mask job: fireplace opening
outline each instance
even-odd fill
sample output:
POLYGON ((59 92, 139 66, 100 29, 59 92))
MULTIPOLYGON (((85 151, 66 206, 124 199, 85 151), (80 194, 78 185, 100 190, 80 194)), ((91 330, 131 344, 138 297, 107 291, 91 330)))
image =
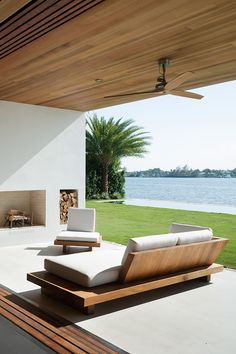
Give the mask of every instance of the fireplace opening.
POLYGON ((28 190, 26 191, 4 191, 0 192, 0 228, 13 228, 29 226, 46 226, 46 190, 28 190))
POLYGON ((78 190, 74 189, 62 189, 64 190, 60 190, 60 224, 66 224, 68 220, 68 209, 71 207, 78 207, 78 190))

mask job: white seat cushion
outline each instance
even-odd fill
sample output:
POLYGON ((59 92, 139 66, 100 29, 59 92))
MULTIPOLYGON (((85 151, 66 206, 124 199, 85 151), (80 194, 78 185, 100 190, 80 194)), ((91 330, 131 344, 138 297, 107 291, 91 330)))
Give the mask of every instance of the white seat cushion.
POLYGON ((105 250, 103 251, 96 251, 92 253, 73 254, 69 255, 61 256, 50 258, 45 259, 44 264, 46 270, 51 273, 80 285, 87 287, 91 287, 117 281, 119 279, 119 275, 121 267, 121 261, 123 256, 124 250, 105 250))
POLYGON ((180 245, 193 243, 198 242, 208 241, 211 240, 213 235, 212 230, 206 229, 205 230, 193 231, 179 233, 175 234, 178 235, 178 239, 177 244, 180 245))
POLYGON ((128 244, 125 251, 124 256, 122 260, 122 265, 124 265, 128 255, 128 253, 132 252, 136 252, 154 249, 168 247, 174 246, 177 244, 178 236, 174 234, 165 234, 163 235, 156 235, 140 237, 133 238, 129 239, 128 244))
POLYGON ((67 231, 62 231, 56 237, 57 240, 77 241, 94 242, 99 242, 100 238, 100 233, 96 232, 85 232, 67 231))

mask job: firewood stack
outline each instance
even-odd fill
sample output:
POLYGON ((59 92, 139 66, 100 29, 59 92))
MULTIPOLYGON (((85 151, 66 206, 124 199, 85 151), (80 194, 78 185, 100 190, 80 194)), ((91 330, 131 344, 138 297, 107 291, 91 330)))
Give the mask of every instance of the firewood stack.
POLYGON ((62 224, 66 224, 68 219, 68 208, 73 207, 77 207, 77 192, 60 191, 60 223, 62 224))

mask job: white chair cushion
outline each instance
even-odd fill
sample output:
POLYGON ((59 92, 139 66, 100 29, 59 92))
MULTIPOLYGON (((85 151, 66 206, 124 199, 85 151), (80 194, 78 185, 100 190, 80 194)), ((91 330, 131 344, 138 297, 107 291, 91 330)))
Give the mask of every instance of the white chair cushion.
POLYGON ((81 208, 69 208, 68 213, 68 219, 67 230, 70 231, 75 231, 94 232, 95 230, 96 210, 91 208, 79 209, 81 208))
POLYGON ((128 244, 125 251, 124 256, 122 260, 122 264, 123 266, 125 262, 129 253, 132 252, 136 252, 154 249, 168 247, 174 246, 177 244, 178 236, 174 234, 165 234, 163 235, 156 235, 140 237, 133 238, 129 239, 128 244))
POLYGON ((188 231, 190 232, 177 233, 178 237, 177 245, 189 244, 191 243, 207 241, 211 240, 213 235, 212 230, 201 230, 197 231, 188 231))
POLYGON ((212 231, 212 229, 208 227, 192 225, 184 224, 172 223, 172 224, 170 228, 170 233, 175 233, 193 231, 204 230, 208 230, 212 231))
POLYGON ((45 269, 49 272, 65 279, 86 287, 91 287, 117 281, 119 279, 119 275, 121 267, 121 261, 123 256, 124 250, 106 250, 102 251, 97 251, 90 253, 84 253, 61 256, 50 258, 46 258, 44 262, 45 269))
POLYGON ((99 242, 100 238, 100 233, 96 232, 85 232, 67 231, 62 231, 56 237, 57 240, 76 241, 95 242, 99 242))

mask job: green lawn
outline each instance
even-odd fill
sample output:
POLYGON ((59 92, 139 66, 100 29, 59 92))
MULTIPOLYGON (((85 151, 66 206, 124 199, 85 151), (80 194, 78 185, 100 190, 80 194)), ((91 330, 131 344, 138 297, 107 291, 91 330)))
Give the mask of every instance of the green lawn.
POLYGON ((97 221, 96 228, 102 235, 104 240, 110 241, 126 245, 129 238, 139 236, 153 235, 158 234, 167 233, 170 225, 173 222, 197 225, 212 227, 215 236, 228 237, 230 241, 221 254, 217 261, 229 267, 236 269, 236 215, 225 214, 221 213, 212 213, 167 209, 147 207, 134 206, 94 201, 87 201, 87 207, 96 208, 97 214, 97 221))

